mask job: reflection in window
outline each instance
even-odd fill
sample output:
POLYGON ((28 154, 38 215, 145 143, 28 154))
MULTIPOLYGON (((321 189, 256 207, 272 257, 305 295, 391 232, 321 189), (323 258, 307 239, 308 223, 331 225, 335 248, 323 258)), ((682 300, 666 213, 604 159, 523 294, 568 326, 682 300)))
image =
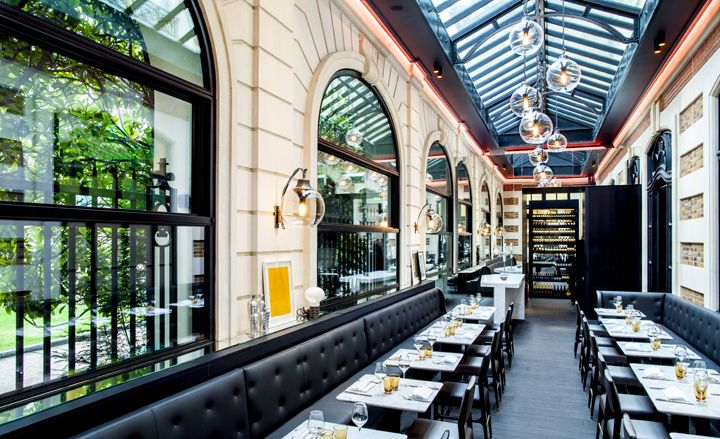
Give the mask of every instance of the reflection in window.
POLYGON ((329 83, 322 103, 319 124, 319 136, 317 186, 325 201, 326 211, 323 221, 318 227, 318 285, 326 292, 326 298, 321 304, 321 311, 328 312, 349 307, 380 296, 397 288, 398 282, 397 200, 394 194, 397 189, 398 179, 394 137, 386 111, 374 92, 355 72, 342 71, 329 83))
POLYGON ((190 212, 190 171, 192 105, 121 77, 115 76, 72 59, 45 50, 16 38, 5 35, 0 37, 0 82, 5 99, 0 104, 0 125, 2 129, 0 172, 0 200, 87 207, 114 208, 145 211, 162 210, 184 213, 190 212))
POLYGON ((365 157, 379 165, 393 169, 397 169, 394 137, 390 121, 383 106, 373 91, 362 80, 351 74, 341 74, 331 81, 326 90, 321 106, 319 125, 319 138, 331 143, 337 147, 365 157))
POLYGON ((457 167, 457 213, 458 217, 457 222, 458 244, 458 269, 461 270, 472 266, 473 229, 472 206, 472 198, 469 175, 467 168, 464 163, 460 162, 457 167))
POLYGON ((433 210, 443 217, 443 229, 437 233, 426 233, 426 251, 427 271, 428 275, 437 275, 442 278, 447 276, 452 270, 452 239, 454 224, 451 217, 452 183, 449 161, 445 150, 441 145, 436 143, 430 147, 426 164, 426 201, 433 210))
POLYGON ((480 221, 480 246, 479 244, 480 262, 491 259, 493 229, 492 226, 492 222, 490 198, 490 192, 487 183, 483 183, 481 188, 480 199, 480 212, 481 216, 480 221))
POLYGON ((182 0, 73 0, 0 0, 2 2, 75 33, 133 59, 146 63, 167 71, 181 78, 203 86, 200 46, 191 13, 182 0))

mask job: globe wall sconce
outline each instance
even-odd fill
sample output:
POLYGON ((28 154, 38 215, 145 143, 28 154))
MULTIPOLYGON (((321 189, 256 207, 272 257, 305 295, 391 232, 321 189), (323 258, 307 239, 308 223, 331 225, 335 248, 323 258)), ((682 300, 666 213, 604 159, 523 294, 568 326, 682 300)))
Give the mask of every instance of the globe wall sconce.
POLYGON ((274 224, 276 229, 281 227, 284 229, 286 224, 292 227, 316 226, 322 221, 325 211, 325 206, 323 198, 320 193, 313 189, 310 183, 306 178, 307 169, 303 168, 296 168, 288 180, 282 192, 280 205, 275 205, 273 213, 274 219, 274 224), (292 190, 287 191, 293 179, 298 172, 302 172, 302 178, 298 178, 296 183, 292 190))
POLYGON ((433 210, 429 203, 426 202, 421 209, 414 225, 414 229, 415 233, 419 233, 422 224, 424 223, 425 227, 427 233, 437 233, 442 229, 444 222, 442 216, 433 210))

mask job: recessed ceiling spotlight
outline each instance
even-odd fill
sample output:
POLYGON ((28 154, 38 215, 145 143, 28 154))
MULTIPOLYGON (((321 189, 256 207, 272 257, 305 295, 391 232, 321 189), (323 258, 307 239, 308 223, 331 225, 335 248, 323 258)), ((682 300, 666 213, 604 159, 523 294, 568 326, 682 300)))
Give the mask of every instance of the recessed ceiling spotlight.
POLYGON ((597 166, 597 165, 596 161, 592 161, 591 166, 593 167, 591 168, 596 168, 597 166))
POLYGON ((442 79, 443 75, 442 72, 442 68, 439 62, 435 61, 433 65, 433 72, 436 78, 438 79, 442 79))
POLYGON ((503 164, 503 170, 506 171, 507 171, 507 164, 503 164))
POLYGON ((662 48, 666 46, 665 35, 665 31, 661 30, 655 35, 653 50, 655 54, 658 54, 662 52, 662 48))

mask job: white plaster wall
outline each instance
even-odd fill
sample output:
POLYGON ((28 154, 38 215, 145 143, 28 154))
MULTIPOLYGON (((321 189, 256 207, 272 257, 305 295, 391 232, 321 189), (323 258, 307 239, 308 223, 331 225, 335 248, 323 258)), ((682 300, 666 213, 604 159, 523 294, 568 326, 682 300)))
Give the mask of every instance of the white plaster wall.
POLYGON ((470 173, 476 220, 478 216, 480 178, 488 178, 492 195, 502 189, 500 177, 480 159, 457 126, 430 99, 421 81, 403 69, 402 65, 351 10, 345 0, 201 0, 213 47, 218 79, 217 246, 216 289, 218 299, 216 313, 217 329, 216 338, 222 348, 243 341, 248 327, 247 303, 251 295, 262 293, 261 267, 264 261, 291 260, 296 308, 303 306, 302 292, 316 282, 316 232, 312 230, 273 228, 272 210, 290 173, 297 167, 308 167, 311 181, 316 174, 318 112, 323 91, 332 75, 340 69, 349 68, 361 72, 365 80, 374 85, 390 111, 397 139, 401 174, 400 282, 403 287, 411 284, 410 254, 424 248, 424 235, 412 233, 412 226, 425 198, 425 158, 432 141, 441 141, 447 149, 453 164, 464 158, 470 173))
MULTIPOLYGON (((647 289, 647 199, 645 195, 647 188, 647 154, 655 135, 665 129, 672 131, 673 203, 673 293, 679 295, 682 286, 704 293, 706 307, 718 310, 718 286, 718 225, 717 221, 718 201, 718 162, 716 156, 718 149, 718 95, 720 91, 720 51, 716 51, 662 111, 657 101, 649 109, 650 125, 632 145, 622 145, 630 150, 627 158, 638 155, 641 159, 643 246, 643 289, 647 289), (700 268, 681 264, 679 252, 681 242, 698 242, 704 244, 704 267, 700 268), (702 218, 680 221, 680 199, 704 193, 704 214, 702 218), (681 178, 680 156, 703 143, 704 167, 681 178), (680 134, 680 113, 701 94, 703 101, 703 116, 680 134)), ((620 172, 625 172, 626 160, 622 160, 597 184, 606 184, 620 172)))

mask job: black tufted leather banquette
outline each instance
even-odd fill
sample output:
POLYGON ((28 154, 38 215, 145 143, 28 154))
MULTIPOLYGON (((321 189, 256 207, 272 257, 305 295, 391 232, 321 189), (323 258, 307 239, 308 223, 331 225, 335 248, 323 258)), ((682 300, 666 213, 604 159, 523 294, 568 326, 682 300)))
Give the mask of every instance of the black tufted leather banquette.
POLYGON ((381 355, 402 342, 446 312, 443 292, 438 289, 431 289, 336 328, 322 335, 211 380, 87 432, 77 437, 86 439, 107 438, 130 439, 177 438, 263 438, 270 437, 295 416, 324 397, 329 400, 321 403, 327 421, 346 423, 351 412, 349 405, 335 400, 331 393, 381 355))
POLYGON ((197 437, 249 439, 244 375, 242 370, 235 370, 173 396, 76 437, 86 439, 143 439, 160 438, 164 439, 197 437))
POLYGON ((716 364, 720 364, 720 317, 720 313, 699 306, 672 294, 665 293, 597 291, 597 300, 600 307, 610 307, 612 298, 618 295, 622 296, 624 304, 631 303, 638 309, 642 311, 656 322, 662 324, 680 338, 716 364))

